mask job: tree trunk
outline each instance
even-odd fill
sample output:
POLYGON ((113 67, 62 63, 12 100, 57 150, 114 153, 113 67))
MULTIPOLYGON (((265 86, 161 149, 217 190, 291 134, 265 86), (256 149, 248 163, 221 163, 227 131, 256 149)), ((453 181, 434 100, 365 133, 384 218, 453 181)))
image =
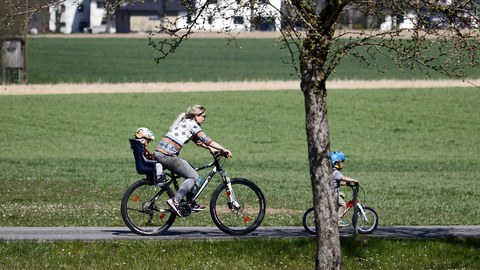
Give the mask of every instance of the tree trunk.
POLYGON ((106 13, 106 24, 105 33, 111 34, 111 7, 109 3, 107 1, 106 5, 106 9, 105 7, 106 13))
POLYGON ((60 33, 61 29, 61 10, 57 10, 56 12, 55 10, 55 33, 60 33))
POLYGON ((329 130, 327 112, 327 104, 326 100, 327 94, 325 79, 319 70, 311 67, 318 66, 318 58, 313 58, 307 53, 301 56, 301 69, 302 73, 301 84, 301 88, 304 94, 306 117, 306 127, 310 173, 313 192, 313 199, 315 211, 315 219, 322 221, 317 223, 317 246, 316 269, 342 269, 342 262, 338 226, 337 203, 335 199, 332 173, 329 153, 330 149, 329 130))

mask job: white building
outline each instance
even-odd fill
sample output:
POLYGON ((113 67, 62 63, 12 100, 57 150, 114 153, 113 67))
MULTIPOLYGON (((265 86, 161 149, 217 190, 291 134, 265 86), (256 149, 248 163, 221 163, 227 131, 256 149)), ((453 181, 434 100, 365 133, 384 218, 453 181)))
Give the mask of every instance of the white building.
POLYGON ((59 32, 68 34, 82 32, 104 32, 106 28, 106 17, 107 13, 105 7, 105 0, 67 0, 59 4, 50 7, 49 10, 50 15, 49 26, 49 30, 52 32, 59 32))
MULTIPOLYGON (((249 2, 244 0, 199 0, 196 6, 201 6, 208 2, 208 7, 205 13, 200 19, 195 27, 197 30, 212 31, 230 30, 235 31, 241 30, 250 31, 253 26, 250 24, 252 15, 257 22, 253 27, 257 30, 279 31, 281 20, 279 11, 281 7, 282 0, 256 1, 253 7, 253 12, 249 5, 249 2)), ((179 23, 182 24, 186 24, 186 20, 179 23)))
MULTIPOLYGON (((111 32, 115 32, 115 28, 121 32, 145 32, 152 31, 152 23, 161 23, 166 19, 171 22, 175 22, 177 28, 184 28, 188 25, 186 7, 180 8, 181 4, 179 0, 146 0, 132 4, 127 2, 115 11, 121 14, 115 20, 115 16, 107 17, 106 0, 67 0, 50 8, 49 31, 54 32, 70 33, 85 32, 90 32, 94 33, 105 32, 110 24, 111 32), (144 30, 142 26, 149 28, 144 30)), ((250 1, 242 0, 198 0, 197 7, 208 3, 208 7, 195 26, 194 30, 217 31, 231 30, 236 31, 250 31, 253 26, 256 30, 273 31, 279 31, 280 19, 281 0, 270 0, 271 5, 266 1, 255 1, 252 10, 249 5, 250 1), (255 20, 255 26, 250 24, 252 16, 255 20)))
POLYGON ((90 0, 90 23, 89 27, 88 32, 97 33, 101 33, 109 31, 109 33, 115 33, 115 19, 114 14, 110 14, 110 18, 107 13, 106 4, 105 0, 90 0))

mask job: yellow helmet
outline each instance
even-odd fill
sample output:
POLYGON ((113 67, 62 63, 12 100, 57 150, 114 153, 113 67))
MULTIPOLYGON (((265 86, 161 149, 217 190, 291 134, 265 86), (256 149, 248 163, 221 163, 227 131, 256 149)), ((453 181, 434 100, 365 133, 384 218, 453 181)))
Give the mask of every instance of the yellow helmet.
POLYGON ((135 137, 138 139, 143 138, 150 140, 155 140, 154 134, 153 133, 150 129, 143 127, 139 128, 138 128, 135 133, 135 137))

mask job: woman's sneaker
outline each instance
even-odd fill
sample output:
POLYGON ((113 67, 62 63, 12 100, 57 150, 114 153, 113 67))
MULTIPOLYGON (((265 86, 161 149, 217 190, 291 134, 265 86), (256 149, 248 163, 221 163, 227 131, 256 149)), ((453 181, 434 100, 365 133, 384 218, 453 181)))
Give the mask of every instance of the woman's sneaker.
POLYGON ((201 211, 206 209, 206 207, 202 205, 198 204, 195 202, 193 202, 191 206, 193 211, 201 211))
POLYGON ((166 201, 169 206, 174 210, 179 217, 182 217, 181 213, 179 209, 179 203, 176 202, 173 196, 172 198, 171 198, 166 201))

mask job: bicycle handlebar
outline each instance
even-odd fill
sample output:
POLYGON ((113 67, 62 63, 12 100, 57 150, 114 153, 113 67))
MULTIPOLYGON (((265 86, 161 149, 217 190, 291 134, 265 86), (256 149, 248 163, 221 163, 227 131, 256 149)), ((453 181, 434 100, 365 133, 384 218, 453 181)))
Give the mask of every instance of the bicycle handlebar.
POLYGON ((212 155, 216 161, 217 160, 220 159, 222 157, 226 157, 226 152, 219 151, 215 151, 212 155))
POLYGON ((211 155, 215 158, 213 159, 217 159, 221 157, 222 156, 222 152, 220 151, 216 151, 211 155))
POLYGON ((345 185, 350 186, 357 186, 358 188, 359 184, 358 182, 350 183, 352 182, 347 182, 347 184, 345 185))

